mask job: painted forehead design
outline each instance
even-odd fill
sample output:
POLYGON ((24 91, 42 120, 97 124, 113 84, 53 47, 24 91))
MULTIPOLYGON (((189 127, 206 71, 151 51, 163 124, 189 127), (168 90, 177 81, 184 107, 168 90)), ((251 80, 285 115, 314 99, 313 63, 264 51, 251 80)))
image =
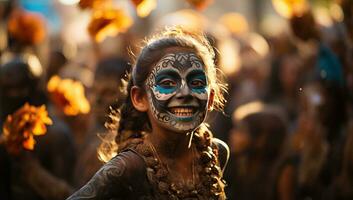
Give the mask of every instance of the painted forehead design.
POLYGON ((169 67, 173 67, 179 70, 179 71, 183 71, 188 69, 191 68, 201 68, 203 67, 203 63, 201 58, 194 53, 190 52, 182 52, 178 53, 173 53, 165 55, 156 65, 155 68, 161 68, 158 70, 169 67))
POLYGON ((155 78, 157 73, 162 70, 165 69, 175 69, 183 73, 186 73, 192 70, 197 69, 204 70, 204 65, 202 60, 199 56, 194 53, 190 52, 181 52, 177 53, 174 53, 166 54, 155 66, 152 70, 149 77, 147 82, 150 87, 155 83, 155 78))

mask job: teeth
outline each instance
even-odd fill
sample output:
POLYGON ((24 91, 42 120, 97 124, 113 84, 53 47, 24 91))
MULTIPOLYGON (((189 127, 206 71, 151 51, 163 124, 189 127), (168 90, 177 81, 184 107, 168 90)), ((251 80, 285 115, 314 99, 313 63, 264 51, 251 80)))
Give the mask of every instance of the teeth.
POLYGON ((171 112, 176 115, 178 116, 185 117, 192 116, 193 114, 193 109, 191 108, 171 108, 171 112))

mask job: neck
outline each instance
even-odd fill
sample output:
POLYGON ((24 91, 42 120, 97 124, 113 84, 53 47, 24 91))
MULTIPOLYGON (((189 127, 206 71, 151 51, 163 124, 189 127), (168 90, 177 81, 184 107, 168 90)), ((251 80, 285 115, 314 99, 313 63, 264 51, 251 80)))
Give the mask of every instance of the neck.
POLYGON ((191 149, 189 148, 189 144, 190 136, 192 135, 188 135, 185 133, 178 133, 163 129, 158 130, 154 129, 150 135, 149 140, 154 146, 157 150, 160 155, 167 158, 176 158, 185 156, 191 149))
POLYGON ((153 130, 148 139, 152 144, 157 152, 155 152, 157 157, 160 161, 162 165, 164 165, 169 173, 171 173, 170 179, 174 182, 185 182, 190 181, 194 183, 195 179, 194 174, 194 163, 195 157, 194 153, 192 149, 188 147, 190 136, 182 133, 173 132, 169 130, 163 131, 161 130, 157 131, 153 130))

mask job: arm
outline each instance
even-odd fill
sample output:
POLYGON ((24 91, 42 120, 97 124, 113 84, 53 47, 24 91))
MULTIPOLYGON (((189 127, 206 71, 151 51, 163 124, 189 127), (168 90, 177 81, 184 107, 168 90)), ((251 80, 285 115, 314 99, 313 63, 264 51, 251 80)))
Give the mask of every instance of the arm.
POLYGON ((38 156, 40 161, 43 166, 55 176, 60 178, 72 184, 73 170, 75 163, 75 152, 72 134, 71 130, 61 121, 53 117, 54 124, 48 127, 48 131, 47 134, 37 139, 37 145, 35 151, 38 156))
POLYGON ((23 164, 22 168, 22 172, 25 173, 24 177, 29 186, 39 195, 43 198, 46 199, 58 200, 66 198, 72 193, 72 188, 63 180, 54 176, 44 168, 42 166, 37 159, 33 158, 28 158, 23 164))
POLYGON ((285 200, 291 200, 295 199, 295 198, 294 189, 295 191, 294 185, 295 179, 294 181, 295 175, 295 170, 293 166, 289 165, 288 165, 284 167, 280 175, 277 185, 277 195, 278 199, 285 200))

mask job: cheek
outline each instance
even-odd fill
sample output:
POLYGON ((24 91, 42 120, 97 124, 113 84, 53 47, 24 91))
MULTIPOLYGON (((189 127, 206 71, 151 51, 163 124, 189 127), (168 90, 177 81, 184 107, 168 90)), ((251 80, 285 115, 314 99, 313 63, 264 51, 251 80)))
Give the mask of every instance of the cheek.
POLYGON ((150 90, 147 92, 148 96, 148 101, 150 105, 151 106, 157 110, 155 111, 162 112, 163 112, 164 109, 166 109, 168 100, 163 100, 164 96, 165 95, 159 96, 159 94, 155 94, 152 90, 150 90))
POLYGON ((209 97, 209 94, 208 89, 206 86, 205 88, 197 89, 192 89, 192 95, 198 99, 202 101, 208 101, 209 97))
POLYGON ((202 101, 208 101, 208 97, 209 97, 208 93, 204 93, 198 94, 200 93, 195 93, 192 95, 202 101))
POLYGON ((169 99, 175 95, 176 94, 176 90, 174 89, 166 89, 156 86, 151 89, 153 93, 153 94, 157 100, 164 101, 169 99))

